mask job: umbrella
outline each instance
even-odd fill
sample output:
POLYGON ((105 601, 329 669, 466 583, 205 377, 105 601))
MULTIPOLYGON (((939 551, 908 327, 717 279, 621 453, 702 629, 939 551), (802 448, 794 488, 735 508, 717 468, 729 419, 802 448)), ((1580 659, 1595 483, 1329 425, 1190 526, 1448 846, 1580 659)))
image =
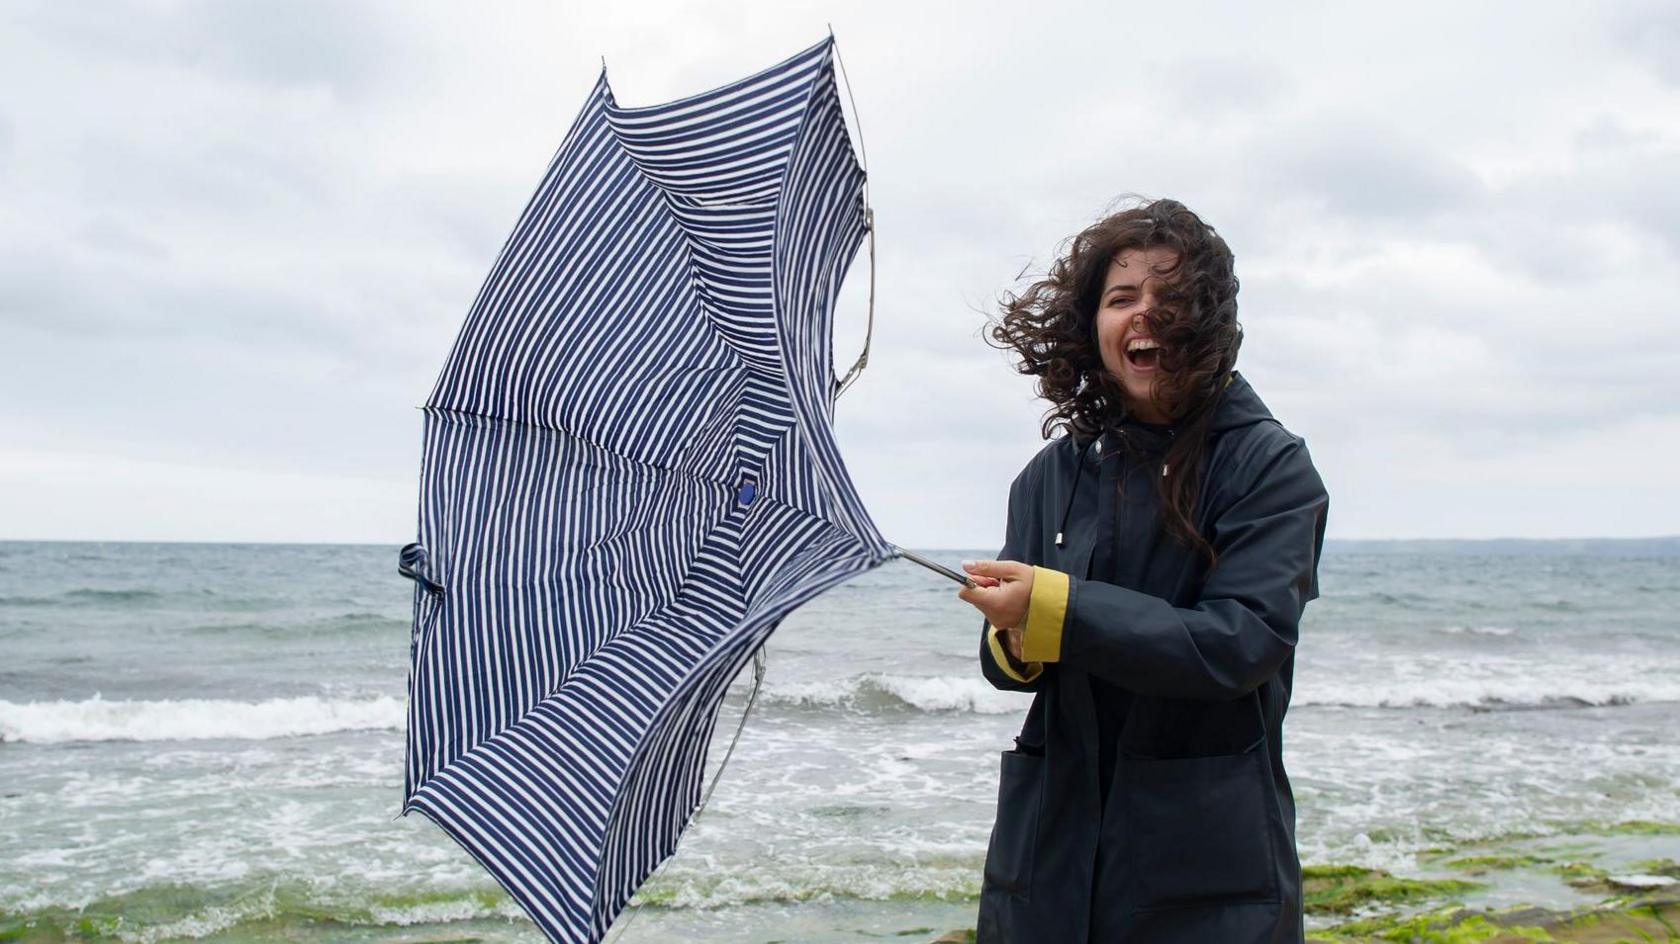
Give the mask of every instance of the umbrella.
POLYGON ((424 410, 419 540, 403 549, 398 569, 415 580, 404 812, 420 812, 471 852, 554 941, 599 941, 640 884, 671 854, 699 802, 707 746, 728 685, 790 611, 831 587, 906 552, 882 538, 857 496, 834 442, 833 400, 858 369, 836 382, 831 356, 832 308, 851 259, 869 230, 863 175, 850 144, 833 77, 833 36, 778 64, 721 88, 665 104, 627 109, 616 104, 604 70, 485 279, 424 410))

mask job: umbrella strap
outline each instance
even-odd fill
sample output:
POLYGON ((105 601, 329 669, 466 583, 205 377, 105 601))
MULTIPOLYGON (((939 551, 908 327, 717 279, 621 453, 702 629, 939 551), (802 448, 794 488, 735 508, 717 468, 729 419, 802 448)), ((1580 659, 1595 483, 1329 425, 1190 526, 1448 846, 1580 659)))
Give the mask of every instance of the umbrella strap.
MULTIPOLYGON (((703 812, 716 788, 742 734, 745 724, 753 709, 765 675, 766 660, 765 649, 761 646, 754 654, 754 673, 753 684, 736 730, 709 788, 708 788, 690 820, 690 826, 703 812)), ((618 932, 614 940, 615 944, 621 941, 641 909, 641 903, 632 903, 628 909, 628 916, 622 925, 618 926, 618 932)))
POLYGON ((842 380, 837 383, 834 399, 839 398, 867 365, 872 334, 875 299, 876 266, 875 261, 875 227, 872 207, 865 207, 865 217, 869 240, 869 260, 870 268, 868 314, 864 347, 859 357, 842 380))
MULTIPOLYGON (((857 127, 857 136, 860 160, 864 174, 864 205, 865 221, 869 239, 869 259, 870 267, 868 317, 863 351, 843 379, 837 383, 833 398, 837 400, 846 390, 867 365, 872 332, 875 303, 876 266, 875 259, 875 226, 872 207, 868 197, 869 185, 867 154, 861 123, 861 119, 838 45, 834 43, 835 56, 852 110, 853 120, 857 127)), ((829 27, 831 43, 833 39, 832 23, 829 27)))
POLYGON ((696 809, 695 818, 705 809, 733 753, 758 696, 765 673, 766 657, 762 645, 754 654, 754 674, 753 685, 734 734, 710 786, 696 809))

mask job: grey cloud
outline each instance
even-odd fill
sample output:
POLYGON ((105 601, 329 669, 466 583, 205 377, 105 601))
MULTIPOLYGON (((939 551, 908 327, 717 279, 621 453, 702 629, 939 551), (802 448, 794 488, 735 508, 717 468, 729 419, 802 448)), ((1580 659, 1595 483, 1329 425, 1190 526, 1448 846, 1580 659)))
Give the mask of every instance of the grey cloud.
POLYGON ((1233 59, 1183 59, 1167 63, 1161 70, 1159 79, 1167 100, 1180 114, 1223 118, 1233 114, 1258 113, 1277 104, 1292 88, 1292 80, 1284 70, 1268 63, 1233 59))
POLYGON ((1600 113, 1586 126, 1577 132, 1574 139, 1577 150, 1584 152, 1621 150, 1626 148, 1650 146, 1660 143, 1662 137, 1649 129, 1630 129, 1610 114, 1600 113))
POLYGON ((108 214, 102 214, 89 221, 77 231, 76 240, 83 245, 96 250, 122 255, 128 255, 151 261, 162 261, 170 258, 170 252, 165 245, 128 225, 120 219, 108 214))
POLYGON ((178 457, 178 461, 229 461, 274 469, 306 465, 311 470, 390 474, 389 458, 418 448, 419 414, 410 408, 423 400, 435 372, 394 365, 373 378, 355 359, 331 361, 241 340, 171 337, 39 337, 12 333, 35 354, 0 379, 0 426, 27 432, 34 443, 93 442, 116 455, 178 457))
POLYGON ((165 64, 251 83, 285 87, 322 85, 349 97, 408 70, 401 53, 400 7, 385 10, 370 4, 306 0, 282 5, 223 3, 212 0, 191 0, 163 7, 137 3, 95 4, 38 3, 19 18, 28 26, 96 54, 156 65, 165 64))
POLYGON ((28 330, 59 345, 147 342, 247 346, 267 357, 287 355, 317 363, 355 363, 370 359, 397 364, 416 356, 404 335, 392 332, 382 313, 395 307, 384 296, 407 289, 377 281, 362 286, 318 273, 311 278, 289 279, 284 273, 224 275, 192 258, 150 255, 158 247, 110 222, 95 226, 91 249, 85 233, 74 244, 8 252, 0 256, 0 325, 9 331, 28 330), (372 317, 357 306, 370 296, 382 302, 372 317))
POLYGON ((309 155, 261 148, 230 141, 185 140, 178 143, 142 142, 105 131, 83 139, 71 154, 64 178, 72 182, 82 205, 108 211, 136 211, 172 217, 200 213, 257 220, 271 226, 276 217, 292 216, 309 206, 328 206, 331 168, 309 155))
MULTIPOLYGON (((1553 66, 1579 31, 1578 12, 1534 7, 1524 45, 1464 45, 1326 50, 1266 13, 1221 37, 1183 29, 1209 13, 1139 8, 1150 61, 1123 54, 1112 33, 1064 28, 1101 10, 1068 8, 1004 30, 990 14, 952 22, 934 12, 860 8, 855 25, 837 23, 864 120, 881 234, 872 363, 836 410, 848 458, 902 521, 923 522, 943 499, 954 522, 998 515, 988 476, 1002 486, 1037 446, 1041 401, 979 335, 1000 291, 1043 269, 1065 238, 1126 190, 1183 198, 1231 240, 1243 280, 1244 368, 1290 428, 1310 436, 1327 473, 1353 468, 1372 446, 1416 443, 1416 467, 1455 454, 1520 456, 1536 442, 1588 442, 1611 421, 1667 420, 1679 407, 1660 398, 1676 350, 1670 289, 1680 275, 1676 126, 1643 74, 1593 46, 1573 77, 1553 66), (1613 326, 1600 346, 1570 338, 1578 318, 1613 326), (1463 78, 1498 73, 1497 92, 1463 78), (1405 72, 1432 54, 1438 70, 1405 72)), ((760 9, 749 37, 707 22, 702 10, 525 7, 492 21, 465 7, 207 5, 12 6, 0 31, 0 75, 12 88, 45 74, 39 93, 6 101, 0 125, 0 331, 28 363, 0 377, 0 422, 24 447, 412 477, 419 433, 416 413, 494 256, 606 55, 630 105, 711 87, 816 38, 760 9)), ((861 343, 868 261, 860 252, 843 291, 833 359, 843 370, 861 343)), ((1650 55, 1645 27, 1626 36, 1622 57, 1650 55)))
POLYGON ((1612 19, 1610 34, 1615 41, 1641 59, 1663 81, 1671 85, 1680 85, 1680 8, 1673 3, 1656 1, 1636 4, 1621 10, 1612 19))
POLYGON ((1350 217, 1405 218, 1476 205, 1482 197, 1482 185, 1465 165, 1409 136, 1400 128, 1357 117, 1330 117, 1302 125, 1288 124, 1271 125, 1255 142, 1254 163, 1261 168, 1259 175, 1267 187, 1321 200, 1328 210, 1350 217))
POLYGON ((1534 271, 1576 278, 1583 263, 1592 272, 1591 254, 1608 251, 1592 229, 1620 230, 1638 242, 1656 241, 1672 259, 1680 259, 1680 176, 1674 172, 1680 165, 1680 148, 1647 145, 1642 142, 1617 149, 1596 151, 1567 172, 1541 174, 1520 179, 1499 194, 1498 203, 1532 219, 1535 225, 1568 233, 1561 247, 1546 242, 1544 232, 1507 231, 1506 237, 1534 248, 1546 261, 1534 271))

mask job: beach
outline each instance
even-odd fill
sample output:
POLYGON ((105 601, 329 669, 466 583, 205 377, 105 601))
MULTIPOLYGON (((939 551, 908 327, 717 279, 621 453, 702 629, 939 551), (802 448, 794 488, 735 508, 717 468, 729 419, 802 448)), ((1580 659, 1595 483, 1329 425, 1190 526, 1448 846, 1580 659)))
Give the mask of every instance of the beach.
MULTIPOLYGON (((0 940, 537 941, 541 936, 474 860, 422 817, 400 818, 411 585, 396 575, 396 546, 0 542, 0 922, 0 940)), ((1283 753, 1298 802, 1297 842, 1307 871, 1309 932, 1323 941, 1426 939, 1456 911, 1570 910, 1673 900, 1680 874, 1680 542, 1330 542, 1302 629, 1283 753)), ((1018 729, 1031 697, 992 690, 976 666, 980 621, 946 579, 895 561, 821 596, 785 620, 768 645, 765 686, 711 802, 634 901, 624 941, 920 941, 972 927, 1002 752, 1018 729)), ((747 698, 750 670, 731 688, 708 761, 715 772, 747 698)), ((923 550, 946 564, 994 555, 996 548, 923 550)))

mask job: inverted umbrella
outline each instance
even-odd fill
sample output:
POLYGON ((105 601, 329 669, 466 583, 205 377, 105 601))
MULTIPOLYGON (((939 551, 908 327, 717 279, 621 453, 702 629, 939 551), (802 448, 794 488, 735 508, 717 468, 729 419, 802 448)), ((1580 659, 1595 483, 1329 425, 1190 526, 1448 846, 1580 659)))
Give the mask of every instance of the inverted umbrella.
POLYGON ((415 580, 404 812, 419 811, 469 850, 554 941, 599 941, 641 882, 672 852, 699 802, 706 751, 728 685, 790 611, 828 588, 906 552, 883 539, 854 491, 833 439, 832 310, 846 270, 868 230, 863 175, 850 144, 834 82, 832 38, 736 83, 664 105, 620 108, 603 72, 490 271, 425 407, 418 543, 404 547, 399 569, 415 580))

